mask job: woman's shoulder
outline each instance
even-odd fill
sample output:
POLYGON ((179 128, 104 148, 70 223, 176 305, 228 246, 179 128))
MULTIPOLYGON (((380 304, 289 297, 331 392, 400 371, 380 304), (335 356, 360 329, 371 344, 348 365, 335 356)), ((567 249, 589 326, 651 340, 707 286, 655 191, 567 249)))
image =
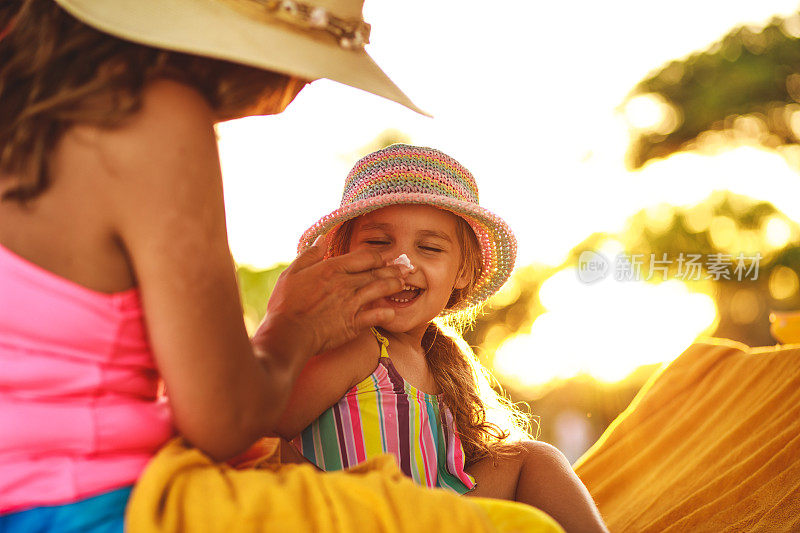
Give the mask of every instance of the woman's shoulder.
POLYGON ((101 146, 107 148, 109 157, 122 156, 142 150, 149 153, 166 151, 186 145, 208 145, 209 141, 216 142, 213 134, 214 116, 212 109, 202 96, 193 88, 171 80, 156 80, 146 86, 141 95, 139 109, 121 121, 112 128, 103 128, 98 132, 97 139, 101 146))
POLYGON ((86 158, 95 160, 99 177, 105 178, 103 186, 108 192, 109 217, 119 222, 125 212, 133 211, 135 220, 142 202, 153 203, 153 207, 160 209, 159 204, 169 207, 179 198, 185 198, 190 205, 201 205, 216 200, 218 183, 221 179, 214 124, 214 113, 202 96, 191 87, 169 80, 157 80, 148 84, 142 92, 139 109, 112 127, 80 126, 72 137, 71 152, 78 155, 82 150, 86 152, 86 158), (195 187, 187 188, 185 183, 192 183, 195 187))
POLYGON ((163 128, 179 128, 187 130, 195 128, 199 125, 213 125, 215 118, 214 113, 208 101, 194 88, 185 84, 169 79, 158 79, 149 82, 143 91, 141 100, 142 104, 138 113, 134 115, 133 124, 149 125, 156 124, 163 128))
POLYGON ((169 78, 157 78, 147 83, 143 91, 143 97, 153 103, 164 102, 180 107, 184 105, 201 105, 205 107, 210 111, 210 107, 198 90, 191 86, 169 78))
POLYGON ((163 183, 163 175, 196 174, 199 169, 216 174, 219 166, 217 155, 213 112, 202 96, 191 87, 169 80, 158 80, 148 84, 142 92, 138 109, 110 127, 89 122, 76 123, 68 130, 59 145, 56 160, 59 171, 93 176, 102 189, 107 189, 113 194, 118 188, 119 198, 126 199, 130 190, 146 190, 149 181, 155 184, 163 183))
MULTIPOLYGON (((81 145, 88 150, 99 151, 107 162, 113 163, 116 157, 142 150, 147 152, 168 150, 180 140, 191 142, 196 139, 207 141, 209 131, 213 134, 214 115, 210 107, 201 94, 189 86, 170 80, 156 80, 147 84, 137 98, 117 97, 124 105, 134 107, 134 111, 118 119, 104 118, 111 123, 86 120, 75 122, 65 139, 71 150, 81 145), (164 139, 172 141, 165 144, 164 139), (79 143, 70 143, 74 139, 79 143)), ((113 98, 110 94, 102 98, 113 98)))

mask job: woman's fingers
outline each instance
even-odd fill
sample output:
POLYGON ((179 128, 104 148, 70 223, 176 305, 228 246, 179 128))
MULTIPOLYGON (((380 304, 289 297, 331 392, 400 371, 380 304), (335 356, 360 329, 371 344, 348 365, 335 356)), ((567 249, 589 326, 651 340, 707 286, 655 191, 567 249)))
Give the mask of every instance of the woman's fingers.
POLYGON ((344 274, 354 287, 359 288, 372 282, 377 280, 388 279, 396 279, 402 281, 404 277, 404 272, 396 265, 378 268, 354 274, 344 274))
POLYGON ((362 249, 335 257, 329 260, 332 267, 339 269, 343 272, 350 273, 357 273, 380 268, 385 266, 385 260, 378 251, 369 249, 362 249))
POLYGON ((319 235, 312 245, 299 254, 296 258, 285 270, 290 273, 297 272, 322 261, 328 248, 327 239, 327 234, 325 235, 319 235))
MULTIPOLYGON (((396 275, 403 275, 409 272, 408 268, 403 265, 392 265, 386 266, 386 261, 377 250, 362 249, 339 256, 331 258, 326 261, 327 267, 335 271, 353 274, 365 272, 369 273, 381 269, 389 269, 382 272, 386 274, 396 272, 396 275)), ((317 238, 311 246, 299 254, 286 270, 290 272, 298 272, 322 261, 328 248, 328 236, 324 235, 317 238)), ((381 272, 376 272, 377 276, 381 272)))
POLYGON ((378 279, 359 288, 355 294, 355 303, 359 309, 369 303, 397 292, 401 290, 403 285, 402 279, 394 278, 387 278, 383 279, 378 279))
POLYGON ((378 307, 380 308, 367 309, 360 311, 355 318, 355 327, 356 331, 361 331, 367 328, 375 326, 380 326, 388 323, 394 318, 395 314, 394 309, 387 307, 378 307))

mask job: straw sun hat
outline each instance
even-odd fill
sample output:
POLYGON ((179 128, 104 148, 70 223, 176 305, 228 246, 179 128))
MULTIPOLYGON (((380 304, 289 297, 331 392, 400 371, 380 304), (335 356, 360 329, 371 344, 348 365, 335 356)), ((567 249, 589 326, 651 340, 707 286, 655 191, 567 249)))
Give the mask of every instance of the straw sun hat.
POLYGON ((340 208, 325 216, 303 233, 297 251, 301 252, 313 243, 317 237, 337 228, 344 222, 383 207, 399 204, 416 204, 429 205, 450 211, 464 219, 474 231, 481 249, 482 272, 472 289, 457 306, 442 313, 445 315, 471 308, 483 302, 500 289, 510 275, 514 267, 517 247, 516 239, 507 224, 499 217, 479 205, 477 184, 471 173, 453 158, 432 148, 396 144, 370 154, 357 162, 346 178, 340 208))
POLYGON ((64 10, 91 27, 123 39, 155 47, 235 62, 291 75, 308 80, 326 78, 382 96, 424 114, 388 77, 373 61, 363 48, 369 40, 370 25, 363 21, 361 0, 55 0, 64 10))

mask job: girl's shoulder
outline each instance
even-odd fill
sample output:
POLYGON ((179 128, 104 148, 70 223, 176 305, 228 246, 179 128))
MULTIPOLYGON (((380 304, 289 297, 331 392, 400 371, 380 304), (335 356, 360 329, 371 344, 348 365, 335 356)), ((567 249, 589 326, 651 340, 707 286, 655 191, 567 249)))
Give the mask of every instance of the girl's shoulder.
POLYGON ((331 359, 341 361, 343 365, 347 367, 351 376, 352 374, 352 381, 348 389, 364 380, 368 376, 374 372, 379 362, 380 354, 380 346, 375 336, 368 330, 360 334, 354 339, 337 348, 329 351, 322 355, 331 359))

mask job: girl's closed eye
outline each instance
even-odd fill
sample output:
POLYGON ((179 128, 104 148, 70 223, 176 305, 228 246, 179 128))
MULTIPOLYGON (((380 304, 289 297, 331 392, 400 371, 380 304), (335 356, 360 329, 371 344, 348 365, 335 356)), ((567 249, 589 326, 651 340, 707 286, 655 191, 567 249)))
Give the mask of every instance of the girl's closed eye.
POLYGON ((443 249, 438 247, 427 245, 420 245, 420 249, 421 249, 427 252, 437 253, 445 251, 443 249))
POLYGON ((441 253, 447 251, 447 246, 442 244, 436 243, 426 242, 422 242, 417 245, 419 249, 426 253, 441 253))

